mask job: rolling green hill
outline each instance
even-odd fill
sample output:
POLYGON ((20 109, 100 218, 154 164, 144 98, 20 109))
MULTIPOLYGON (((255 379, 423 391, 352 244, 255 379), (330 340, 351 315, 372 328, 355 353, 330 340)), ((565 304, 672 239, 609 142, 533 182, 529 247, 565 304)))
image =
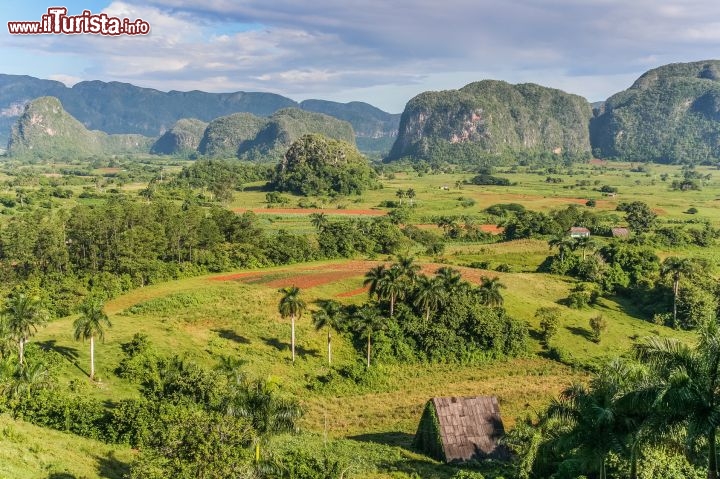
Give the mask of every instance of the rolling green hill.
POLYGON ((23 113, 13 126, 8 146, 8 152, 11 156, 43 159, 82 158, 104 154, 118 154, 147 152, 153 139, 139 135, 109 135, 103 132, 88 130, 85 126, 63 109, 63 106, 56 97, 41 97, 27 104, 23 113))
POLYGON ((324 114, 309 112, 294 108, 289 108, 278 111, 267 119, 247 114, 236 114, 216 119, 209 124, 199 145, 199 152, 209 156, 239 157, 248 160, 271 159, 280 159, 292 142, 304 135, 315 133, 354 144, 354 131, 349 123, 324 114))
POLYGON ((196 119, 181 119, 169 130, 156 140, 149 152, 156 154, 180 154, 196 152, 203 137, 204 132, 207 127, 207 123, 196 119))
POLYGON ((646 72, 628 89, 609 98, 600 109, 591 123, 591 137, 593 148, 598 156, 615 157, 630 161, 651 161, 663 163, 717 161, 720 157, 720 60, 709 60, 699 62, 670 64, 646 72))
POLYGON ((512 85, 502 81, 486 80, 467 85, 459 90, 454 90, 422 93, 409 101, 402 115, 397 138, 388 159, 397 159, 407 156, 426 159, 440 156, 451 161, 476 161, 477 155, 484 152, 499 153, 526 150, 532 151, 579 154, 591 152, 587 124, 592 115, 590 105, 584 98, 561 91, 532 84, 512 85))

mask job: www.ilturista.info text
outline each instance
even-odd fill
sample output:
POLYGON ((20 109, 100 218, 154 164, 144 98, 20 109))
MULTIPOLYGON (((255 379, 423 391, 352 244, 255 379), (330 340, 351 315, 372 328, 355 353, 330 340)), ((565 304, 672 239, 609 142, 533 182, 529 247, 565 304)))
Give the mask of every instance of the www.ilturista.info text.
POLYGON ((141 19, 130 20, 126 18, 111 17, 104 13, 94 14, 85 9, 80 15, 67 15, 67 7, 52 7, 47 9, 47 14, 43 14, 40 21, 17 21, 7 22, 9 34, 94 34, 115 36, 120 35, 147 35, 150 31, 150 24, 141 19))

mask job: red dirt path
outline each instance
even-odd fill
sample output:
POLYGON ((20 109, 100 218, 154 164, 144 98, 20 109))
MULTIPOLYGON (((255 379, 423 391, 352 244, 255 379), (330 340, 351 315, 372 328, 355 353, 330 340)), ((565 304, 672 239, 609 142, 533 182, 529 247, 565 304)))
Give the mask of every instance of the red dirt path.
POLYGON ((324 209, 302 208, 234 208, 233 211, 237 213, 243 213, 247 211, 251 211, 257 214, 301 214, 305 215, 315 213, 324 213, 328 215, 350 215, 373 216, 382 216, 387 214, 385 211, 369 209, 324 209))

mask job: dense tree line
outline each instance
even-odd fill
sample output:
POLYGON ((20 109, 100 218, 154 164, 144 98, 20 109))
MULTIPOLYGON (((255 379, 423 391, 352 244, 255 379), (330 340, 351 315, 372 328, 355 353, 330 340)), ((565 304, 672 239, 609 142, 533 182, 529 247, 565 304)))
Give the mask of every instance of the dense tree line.
MULTIPOLYGON (((365 354, 368 368, 374 358, 392 362, 432 361, 437 362, 470 362, 496 357, 513 357, 525 352, 528 333, 526 324, 508 316, 503 307, 501 290, 505 286, 496 278, 484 278, 479 286, 473 286, 461 278, 459 271, 447 267, 439 269, 432 277, 419 273, 419 267, 411 257, 399 256, 397 262, 388 266, 380 265, 367 272, 365 282, 369 289, 370 301, 360 305, 343 306, 332 300, 320 301, 320 309, 312 314, 317 328, 330 328, 350 336, 359 351, 365 354)), ((330 362, 331 349, 329 344, 328 357, 330 362)))
POLYGON ((276 234, 267 233, 260 227, 254 214, 249 212, 240 215, 218 207, 208 208, 162 200, 145 202, 121 198, 114 198, 95 205, 80 205, 68 211, 38 210, 14 216, 0 231, 0 275, 7 289, 22 282, 42 294, 55 315, 68 315, 80 299, 96 289, 111 297, 131 288, 201 273, 293 263, 325 258, 348 257, 357 254, 392 253, 413 242, 388 218, 328 221, 318 233, 317 241, 307 236, 280 231, 276 234))

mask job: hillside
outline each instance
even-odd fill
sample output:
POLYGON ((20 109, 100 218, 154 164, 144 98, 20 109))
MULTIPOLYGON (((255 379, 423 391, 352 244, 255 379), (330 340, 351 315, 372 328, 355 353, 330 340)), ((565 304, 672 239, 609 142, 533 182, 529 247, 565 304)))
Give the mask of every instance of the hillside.
POLYGON ((147 152, 152 139, 138 135, 111 135, 98 131, 91 131, 66 111, 58 99, 53 97, 42 97, 32 101, 25 106, 24 111, 13 126, 8 144, 8 153, 12 156, 38 158, 84 158, 96 155, 147 152))
POLYGON ((251 160, 266 159, 280 159, 292 142, 306 134, 318 133, 334 139, 343 140, 354 145, 354 132, 350 124, 327 115, 305 111, 293 107, 279 111, 266 119, 247 114, 236 114, 219 118, 211 122, 206 129, 198 149, 200 153, 211 156, 238 157, 251 160))
POLYGON ((201 120, 193 119, 181 119, 169 130, 157 139, 151 148, 150 152, 156 154, 180 154, 196 152, 203 137, 207 124, 201 120))
POLYGON ((13 420, 3 413, 0 417, 0 477, 17 479, 62 478, 105 478, 119 479, 124 477, 133 458, 133 454, 128 446, 108 445, 98 441, 79 437, 74 435, 36 426, 17 420, 13 420))
POLYGON ((409 156, 426 159, 438 155, 448 157, 452 160, 471 161, 483 152, 498 153, 526 150, 534 151, 578 154, 591 151, 587 125, 592 114, 590 105, 584 98, 561 91, 532 84, 512 85, 502 81, 486 80, 467 85, 459 90, 454 90, 422 93, 409 101, 401 118, 398 136, 389 156, 389 160, 409 156))
POLYGON ((322 100, 305 100, 299 104, 303 110, 326 114, 349 122, 353 127, 356 137, 356 142, 360 151, 371 152, 388 152, 392 145, 397 134, 401 115, 387 113, 369 104, 361 102, 340 103, 322 100))
POLYGON ((345 104, 320 100, 307 100, 300 103, 277 94, 254 92, 210 93, 199 91, 182 92, 178 91, 165 92, 118 82, 87 81, 79 83, 70 88, 57 81, 44 80, 26 76, 0 74, 0 142, 5 142, 11 127, 23 111, 24 105, 37 97, 52 96, 58 98, 68 112, 91 130, 100 130, 110 134, 131 133, 149 136, 158 136, 171 129, 180 119, 193 118, 206 122, 236 113, 249 113, 253 115, 267 117, 282 109, 292 107, 318 113, 323 113, 351 123, 362 143, 372 150, 380 149, 387 152, 397 131, 399 116, 387 113, 365 103, 353 102, 345 104))
POLYGON ((646 72, 628 89, 609 98, 591 123, 591 141, 596 154, 606 157, 615 157, 632 161, 652 161, 665 163, 715 161, 720 158, 720 60, 711 60, 698 62, 670 64, 646 72))

